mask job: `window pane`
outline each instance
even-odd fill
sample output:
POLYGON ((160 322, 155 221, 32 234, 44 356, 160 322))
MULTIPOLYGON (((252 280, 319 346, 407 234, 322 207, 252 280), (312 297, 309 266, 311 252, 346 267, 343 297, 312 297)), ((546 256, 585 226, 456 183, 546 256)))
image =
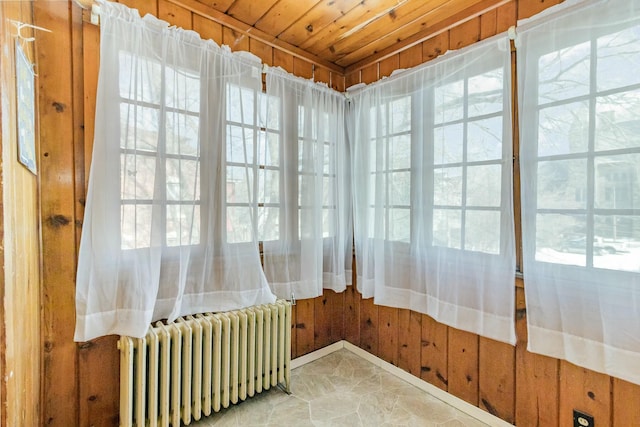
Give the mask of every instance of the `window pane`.
POLYGON ((389 240, 395 241, 410 242, 410 209, 389 209, 389 240))
POLYGON ((465 216, 465 250, 495 254, 500 254, 500 212, 496 211, 481 211, 467 210, 465 216))
POLYGON ((574 160, 544 161, 538 163, 537 203, 539 209, 549 209, 553 208, 566 209, 586 209, 587 197, 587 162, 584 158, 574 160))
POLYGON ((279 240, 279 207, 260 207, 258 210, 258 227, 260 235, 260 240, 265 241, 279 240))
POLYGON ((147 59, 142 56, 124 51, 119 51, 119 80, 120 96, 124 98, 148 103, 159 104, 161 91, 162 80, 162 67, 157 61, 147 59))
POLYGON ((503 133, 501 116, 469 122, 468 126, 467 147, 467 157, 468 161, 478 161, 502 159, 502 143, 503 133))
POLYGON ((335 144, 329 144, 325 143, 323 146, 323 174, 333 174, 336 168, 335 151, 335 144))
POLYGON ((597 42, 598 48, 597 75, 598 90, 602 91, 640 83, 640 74, 636 71, 640 69, 640 26, 636 26, 616 33, 600 37, 597 42))
POLYGON ((279 157, 279 134, 268 132, 269 133, 261 132, 259 133, 258 148, 259 164, 267 166, 278 166, 280 162, 279 157))
POLYGON ((227 219, 226 223, 227 233, 227 242, 232 243, 249 242, 253 240, 251 207, 227 207, 227 219))
POLYGON ((252 129, 244 128, 237 126, 229 125, 227 126, 226 145, 227 162, 240 163, 247 163, 251 164, 254 162, 253 143, 254 133, 252 129))
POLYGON ((543 156, 585 152, 588 148, 589 130, 589 109, 587 102, 577 102, 559 106, 542 109, 539 114, 538 143, 538 155, 543 156))
POLYGON ((448 126, 440 127, 434 129, 434 164, 438 165, 441 164, 455 163, 462 162, 463 158, 463 140, 464 136, 463 129, 463 124, 457 124, 448 126))
POLYGON ((186 201, 197 200, 200 198, 199 171, 199 162, 194 160, 177 159, 169 158, 166 162, 166 182, 167 200, 179 200, 186 201))
POLYGON ((325 207, 330 206, 334 206, 338 203, 334 196, 335 190, 336 181, 335 177, 323 177, 323 198, 322 203, 325 207))
POLYGON ((259 178, 258 203, 279 203, 280 199, 279 188, 279 170, 259 170, 258 174, 259 178))
POLYGON ((137 155, 133 154, 121 153, 121 199, 126 200, 150 200, 154 198, 155 172, 156 159, 155 156, 137 155))
POLYGON ((183 69, 176 70, 170 67, 165 67, 166 99, 166 103, 168 107, 187 111, 196 112, 200 110, 200 76, 196 73, 183 69))
POLYGON ((586 216, 582 215, 558 214, 537 214, 536 223, 536 260, 546 262, 582 266, 586 266, 586 232, 587 228, 586 221, 586 216))
POLYGON ((411 136, 408 134, 390 138, 389 154, 390 158, 390 169, 409 169, 411 166, 411 136))
POLYGON ((599 268, 603 268, 617 270, 640 272, 640 216, 631 216, 611 215, 609 216, 599 215, 594 216, 595 230, 594 245, 602 255, 594 257, 594 265, 599 268))
POLYGON ((640 147, 640 90, 635 90, 597 98, 597 113, 595 147, 596 151, 605 150, 610 150, 640 147))
POLYGON ((390 133, 398 133, 408 131, 411 129, 411 97, 403 97, 403 98, 390 102, 389 107, 390 133))
POLYGON ((499 68, 483 74, 469 78, 468 85, 468 114, 470 117, 498 112, 500 112, 504 109, 503 100, 503 69, 499 68))
POLYGON ((411 176, 410 172, 394 172, 389 174, 390 183, 389 196, 390 204, 395 206, 402 205, 406 206, 410 205, 410 184, 411 176))
POLYGON ((501 170, 501 165, 495 165, 470 166, 467 170, 467 206, 474 206, 499 207, 501 199, 501 185, 502 181, 501 170))
POLYGON ((281 110, 279 97, 265 95, 267 94, 259 94, 260 110, 260 117, 259 126, 268 128, 269 130, 280 130, 280 110, 281 110))
POLYGON ((151 239, 151 229, 152 209, 151 205, 122 205, 121 210, 121 249, 127 249, 146 248, 150 247, 151 239))
POLYGON ((636 209, 640 208, 640 182, 638 175, 640 172, 640 154, 631 154, 627 155, 613 156, 595 158, 595 203, 597 208, 612 209, 636 209))
POLYGON ((120 144, 121 148, 151 151, 157 151, 159 130, 158 125, 160 121, 159 116, 159 110, 152 108, 148 108, 125 103, 120 103, 120 110, 121 139, 120 144))
POLYGON ((333 219, 335 214, 335 209, 323 209, 322 217, 323 229, 323 238, 334 236, 335 234, 333 223, 333 219))
POLYGON ((200 240, 200 206, 188 205, 167 205, 166 237, 168 246, 183 246, 199 244, 200 240))
POLYGON ((458 167, 450 168, 434 169, 434 204, 442 206, 462 206, 462 168, 458 167))
POLYGON ((584 43, 572 46, 541 56, 538 63, 539 67, 539 84, 538 89, 539 99, 539 103, 542 104, 552 101, 567 99, 582 95, 588 94, 590 87, 590 42, 584 43))
POLYGON ((167 113, 166 140, 166 152, 169 154, 175 154, 195 156, 199 155, 199 121, 198 117, 174 113, 167 113))
POLYGON ((227 111, 226 120, 251 125, 255 125, 254 114, 254 110, 255 92, 251 89, 233 85, 227 85, 226 111, 227 111))
POLYGON ((464 81, 458 81, 447 85, 435 88, 434 95, 434 116, 435 124, 439 124, 461 119, 463 118, 464 108, 464 81))
POLYGON ((253 202, 253 170, 247 168, 241 167, 227 166, 227 185, 226 183, 227 199, 227 203, 249 203, 253 202))
POLYGON ((461 249, 461 210, 454 210, 434 209, 433 214, 433 245, 438 246, 452 248, 461 249))

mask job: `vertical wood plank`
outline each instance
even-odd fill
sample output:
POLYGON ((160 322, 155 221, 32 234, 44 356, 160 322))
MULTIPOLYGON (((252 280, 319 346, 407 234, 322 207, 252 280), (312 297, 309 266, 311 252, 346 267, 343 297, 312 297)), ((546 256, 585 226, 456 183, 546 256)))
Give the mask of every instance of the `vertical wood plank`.
POLYGON ((480 19, 479 17, 461 24, 453 28, 449 32, 449 49, 456 50, 470 45, 480 40, 480 19))
POLYGON ((51 426, 65 426, 79 425, 77 358, 76 345, 73 340, 75 320, 75 260, 76 254, 74 181, 73 177, 74 155, 73 91, 74 87, 72 67, 71 15, 68 8, 62 8, 55 2, 33 2, 35 25, 50 29, 52 33, 40 33, 38 40, 37 59, 39 74, 39 94, 41 161, 39 175, 41 184, 40 199, 42 226, 42 248, 43 254, 42 271, 43 367, 42 388, 43 424, 51 426))
POLYGON ((84 183, 85 193, 88 186, 88 182, 92 155, 95 126, 96 99, 98 79, 100 34, 99 27, 93 25, 83 24, 83 53, 82 57, 84 66, 83 78, 84 110, 84 179, 84 183))
POLYGON ((379 75, 378 62, 362 69, 361 72, 361 82, 368 84, 376 81, 379 79, 379 75))
POLYGON ((560 361, 560 406, 559 426, 568 426, 573 425, 573 409, 581 410, 593 416, 595 424, 599 427, 611 427, 611 380, 609 376, 591 371, 577 366, 565 361, 560 361))
POLYGON ((313 76, 313 64, 307 61, 297 57, 293 57, 293 74, 299 77, 307 79, 311 79, 313 76))
POLYGON ((298 357, 297 342, 297 302, 296 305, 292 305, 291 316, 291 357, 293 358, 298 357))
POLYGON ((345 77, 346 83, 345 81, 346 88, 348 88, 352 86, 361 82, 360 77, 360 70, 347 74, 345 77))
POLYGON ((331 72, 331 87, 335 90, 340 92, 344 92, 346 88, 346 84, 345 77, 344 75, 336 72, 331 72))
POLYGON ((273 54, 273 66, 278 66, 291 73, 295 72, 294 71, 294 64, 293 55, 282 51, 278 49, 274 49, 273 54))
POLYGON ((637 425, 640 419, 640 386, 615 378, 613 380, 613 394, 612 398, 613 412, 613 418, 612 427, 621 427, 637 425))
POLYGON ((202 39, 207 40, 213 40, 216 44, 221 45, 223 44, 222 25, 209 19, 204 17, 197 14, 193 14, 192 18, 193 24, 193 30, 200 34, 202 39))
POLYGON ((384 360, 396 366, 398 363, 398 315, 399 309, 385 306, 378 306, 378 356, 384 360))
POLYGON ((527 327, 525 297, 524 289, 519 286, 516 290, 516 331, 517 335, 516 356, 516 397, 515 420, 517 426, 530 427, 546 425, 559 426, 559 398, 558 387, 559 365, 557 360, 547 357, 527 352, 527 327))
POLYGON ((385 77, 390 76, 393 71, 399 69, 399 54, 395 54, 379 62, 379 79, 385 77))
POLYGON ((352 284, 351 286, 348 286, 345 292, 344 315, 344 336, 347 341, 357 346, 360 346, 360 295, 356 289, 356 285, 352 284))
POLYGON ((519 0, 517 8, 518 10, 518 19, 524 19, 532 16, 542 11, 547 8, 557 4, 562 3, 563 0, 519 0))
POLYGON ((314 299, 314 350, 325 347, 331 343, 331 330, 330 307, 328 303, 327 289, 322 295, 314 299))
POLYGON ((497 34, 497 11, 498 10, 494 9, 480 16, 480 40, 483 40, 497 34))
POLYGON ((250 43, 249 39, 245 34, 237 32, 231 28, 223 26, 222 30, 222 34, 223 44, 229 46, 232 51, 250 51, 250 43))
POLYGON ((480 336, 479 341, 479 407, 513 425, 515 418, 515 398, 516 394, 515 383, 515 350, 513 346, 486 338, 480 336))
POLYGON ((331 290, 324 290, 327 297, 331 323, 330 324, 331 330, 330 339, 330 343, 335 343, 345 338, 344 328, 345 298, 346 291, 339 293, 337 293, 331 290))
POLYGON ((420 378, 445 391, 448 390, 448 328, 447 326, 437 322, 431 317, 426 315, 422 315, 421 324, 422 328, 421 333, 421 369, 420 378))
POLYGON ((360 347, 369 352, 377 356, 379 354, 378 349, 378 306, 374 305, 372 297, 367 299, 361 299, 360 304, 360 347))
POLYGON ((449 328, 448 343, 448 392, 466 401, 471 404, 478 406, 478 359, 479 348, 478 341, 478 336, 474 334, 453 328, 449 328))
POLYGON ((328 85, 332 84, 331 83, 331 71, 327 68, 316 65, 314 68, 314 81, 319 82, 325 83, 328 85))
POLYGON ((426 61, 434 59, 447 51, 449 47, 449 32, 447 31, 437 35, 434 37, 427 40, 422 43, 422 49, 423 61, 426 61))
POLYGON ((129 7, 135 9, 139 11, 140 16, 145 16, 146 14, 150 14, 154 16, 158 16, 158 9, 157 0, 118 0, 118 2, 124 4, 129 7))
POLYGON ((398 320, 398 342, 399 346, 398 355, 398 366, 416 377, 420 377, 421 368, 422 320, 422 315, 410 310, 403 309, 399 311, 398 320))
POLYGON ((297 337, 296 348, 297 352, 296 356, 301 356, 314 350, 315 341, 314 336, 314 323, 315 301, 311 297, 310 299, 297 300, 296 313, 296 331, 297 337))
POLYGON ((517 4, 516 0, 514 0, 502 6, 501 6, 496 10, 497 14, 496 22, 497 20, 496 30, 498 34, 507 31, 509 27, 516 25, 517 21, 517 4))
POLYGON ((399 68, 404 69, 413 67, 418 65, 423 62, 422 53, 422 44, 418 44, 399 53, 399 68))
POLYGON ((249 51, 253 54, 259 57, 264 64, 271 66, 273 63, 273 48, 265 43, 253 38, 249 38, 249 51))
POLYGON ((165 0, 158 0, 158 18, 178 27, 191 30, 193 27, 191 12, 188 10, 180 6, 165 0))

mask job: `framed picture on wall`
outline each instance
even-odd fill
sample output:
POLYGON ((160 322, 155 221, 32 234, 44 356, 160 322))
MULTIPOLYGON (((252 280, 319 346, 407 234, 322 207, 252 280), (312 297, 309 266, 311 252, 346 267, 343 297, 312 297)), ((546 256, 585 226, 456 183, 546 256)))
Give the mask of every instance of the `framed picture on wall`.
POLYGON ((34 174, 37 174, 36 161, 35 138, 35 98, 34 75, 33 67, 26 56, 19 41, 20 40, 16 40, 15 48, 16 68, 16 82, 17 108, 18 152, 19 161, 34 174))

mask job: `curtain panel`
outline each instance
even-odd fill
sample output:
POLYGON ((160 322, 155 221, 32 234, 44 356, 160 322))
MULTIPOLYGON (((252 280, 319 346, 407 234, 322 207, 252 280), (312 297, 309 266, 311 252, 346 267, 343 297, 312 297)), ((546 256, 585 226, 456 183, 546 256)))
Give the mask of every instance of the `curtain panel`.
POLYGON ((258 175, 258 168, 251 158, 257 137, 255 132, 258 112, 252 95, 261 91, 261 63, 254 57, 232 53, 210 41, 202 41, 196 33, 175 28, 149 15, 141 19, 136 11, 108 1, 101 5, 101 56, 96 111, 95 138, 78 264, 76 298, 76 341, 86 341, 101 335, 116 334, 143 337, 151 321, 202 312, 227 310, 275 301, 261 267, 255 222, 250 218, 257 209, 257 198, 250 178, 258 175))
POLYGON ((354 229, 358 281, 358 287, 365 298, 373 297, 376 304, 405 308, 428 314, 442 323, 511 344, 515 343, 514 314, 514 291, 515 253, 512 190, 511 85, 510 50, 507 35, 501 35, 362 88, 351 91, 348 123, 352 162, 354 229))
POLYGON ((345 96, 324 85, 290 75, 281 69, 269 67, 266 72, 266 82, 264 132, 265 149, 261 153, 262 180, 259 185, 265 198, 259 208, 262 221, 263 260, 265 273, 274 293, 279 297, 313 298, 322 295, 323 287, 340 293, 351 283, 352 237, 348 148, 346 144, 345 113, 345 96))
POLYGON ((569 361, 580 366, 640 384, 640 194, 640 12, 640 3, 624 0, 572 2, 557 6, 519 26, 517 41, 521 153, 524 272, 530 351, 569 361))

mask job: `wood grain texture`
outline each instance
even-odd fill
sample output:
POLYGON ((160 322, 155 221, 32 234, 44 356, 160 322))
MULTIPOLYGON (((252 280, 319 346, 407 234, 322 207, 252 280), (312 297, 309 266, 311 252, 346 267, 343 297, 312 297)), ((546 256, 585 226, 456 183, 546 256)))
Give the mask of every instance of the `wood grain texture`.
POLYGON ((613 393, 612 397, 613 401, 613 414, 612 427, 618 427, 637 425, 640 418, 640 386, 619 379, 613 378, 613 393))
POLYGON ((362 69, 360 78, 362 83, 366 83, 367 84, 375 82, 379 79, 379 63, 371 65, 368 67, 362 69))
POLYGON ((423 62, 422 53, 422 44, 418 44, 402 51, 398 54, 399 58, 399 69, 405 69, 413 67, 419 65, 423 62))
POLYGON ((293 74, 300 77, 307 79, 311 79, 314 73, 313 64, 307 61, 300 58, 294 57, 293 60, 293 74))
POLYGON ((471 333, 453 328, 449 328, 448 341, 448 392, 464 400, 473 405, 478 406, 479 398, 479 351, 478 336, 471 333))
POLYGON ((314 299, 306 299, 302 300, 297 300, 296 311, 296 358, 315 350, 315 328, 314 324, 315 312, 315 303, 314 299))
POLYGON ((240 21, 249 25, 253 25, 257 22, 259 18, 263 16, 278 0, 263 0, 259 1, 251 0, 235 0, 231 6, 227 11, 227 14, 240 21))
POLYGON ((250 42, 249 37, 245 34, 228 27, 223 27, 222 32, 222 44, 229 46, 232 51, 250 51, 250 42))
POLYGON ((294 72, 294 56, 286 52, 276 49, 274 49, 273 56, 273 66, 280 67, 289 72, 292 73, 294 72))
POLYGON ((154 16, 158 16, 158 0, 118 0, 118 2, 126 5, 131 8, 136 9, 139 11, 140 16, 145 16, 146 14, 150 14, 154 16))
MULTIPOLYGON (((39 425, 41 412, 40 393, 41 345, 40 298, 39 214, 38 209, 37 178, 18 161, 18 140, 15 65, 16 61, 14 39, 11 35, 16 31, 7 19, 32 24, 32 2, 0 2, 0 22, 7 27, 0 34, 0 95, 0 145, 2 149, 0 157, 2 173, 0 224, 0 257, 4 271, 0 276, 0 388, 0 425, 15 426, 39 425)), ((33 44, 25 43, 22 48, 30 61, 35 60, 33 44)), ((32 32, 25 28, 23 36, 33 36, 32 32)))
POLYGON ((350 285, 345 292, 344 309, 344 339, 357 346, 360 346, 360 302, 361 300, 360 295, 357 291, 355 285, 350 285))
POLYGON ((379 78, 387 77, 390 76, 393 71, 400 68, 399 63, 399 55, 393 55, 379 62, 379 78))
POLYGON ((398 364, 398 315, 399 309, 385 306, 378 306, 378 356, 382 359, 395 366, 398 364))
POLYGON ((528 18, 554 5, 562 3, 563 0, 518 0, 518 20, 528 18))
POLYGON ((560 361, 559 406, 559 426, 571 426, 573 422, 573 409, 577 409, 593 416, 598 427, 608 427, 612 426, 611 415, 611 377, 582 368, 565 361, 560 361))
POLYGON ((199 33, 202 39, 209 40, 207 39, 213 40, 216 44, 221 45, 223 44, 223 39, 222 32, 223 26, 219 23, 215 22, 210 19, 197 14, 193 14, 192 18, 193 24, 193 30, 199 33))
POLYGON ((515 347, 480 336, 479 341, 479 407, 492 414, 512 424, 515 420, 515 347))
POLYGON ((421 352, 422 342, 421 338, 422 328, 422 315, 413 311, 405 309, 400 309, 398 315, 398 367, 417 377, 420 377, 421 365, 421 352))
POLYGON ((330 340, 329 344, 337 342, 345 338, 344 325, 345 303, 346 290, 340 293, 337 293, 331 290, 325 290, 324 293, 327 299, 327 310, 329 311, 331 332, 330 335, 330 340))
POLYGON ((163 0, 158 0, 158 18, 178 27, 189 30, 193 28, 191 13, 189 10, 176 4, 163 0))
POLYGON ((74 113, 74 90, 82 90, 82 80, 74 80, 73 67, 72 21, 78 14, 69 14, 69 9, 56 2, 34 2, 34 20, 36 25, 50 29, 53 33, 42 33, 38 39, 39 103, 41 166, 39 174, 41 182, 40 200, 42 223, 42 285, 44 368, 42 387, 43 423, 52 426, 79 425, 78 378, 77 348, 73 340, 75 320, 75 288, 76 230, 74 165, 75 143, 83 143, 74 139, 75 134, 74 113))
POLYGON ((322 348, 332 343, 331 328, 332 330, 331 317, 331 311, 327 301, 329 300, 326 289, 323 295, 314 299, 314 349, 322 348))
POLYGON ((422 327, 421 334, 421 365, 420 378, 445 391, 448 390, 448 336, 449 329, 447 326, 437 322, 431 317, 426 315, 422 315, 421 323, 422 327))
POLYGON ((362 299, 360 302, 360 317, 359 321, 360 327, 360 339, 359 346, 370 353, 379 356, 378 313, 378 306, 373 304, 373 298, 368 299, 362 299))

